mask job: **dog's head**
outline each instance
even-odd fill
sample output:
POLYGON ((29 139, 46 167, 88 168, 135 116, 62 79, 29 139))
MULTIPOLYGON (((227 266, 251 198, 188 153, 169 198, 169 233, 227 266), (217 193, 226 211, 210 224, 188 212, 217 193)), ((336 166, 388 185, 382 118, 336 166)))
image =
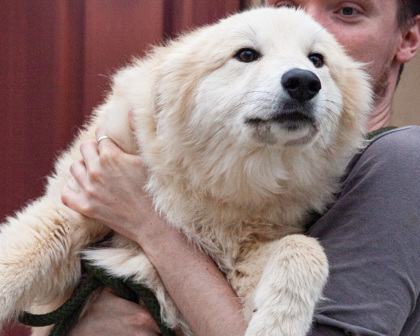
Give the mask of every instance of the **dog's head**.
POLYGON ((304 179, 310 178, 310 169, 323 170, 315 162, 330 160, 328 153, 336 157, 329 165, 348 159, 360 145, 371 103, 369 82, 360 65, 348 57, 330 34, 301 10, 289 9, 260 8, 231 16, 214 25, 198 29, 163 47, 157 48, 148 61, 139 61, 139 68, 150 68, 147 73, 152 83, 148 90, 152 101, 139 101, 152 117, 139 113, 138 123, 140 143, 144 153, 152 166, 166 165, 169 169, 182 169, 199 188, 213 188, 222 198, 248 188, 258 196, 278 189, 279 181, 290 178, 295 170, 304 171, 304 179), (145 123, 153 126, 143 131, 145 123))

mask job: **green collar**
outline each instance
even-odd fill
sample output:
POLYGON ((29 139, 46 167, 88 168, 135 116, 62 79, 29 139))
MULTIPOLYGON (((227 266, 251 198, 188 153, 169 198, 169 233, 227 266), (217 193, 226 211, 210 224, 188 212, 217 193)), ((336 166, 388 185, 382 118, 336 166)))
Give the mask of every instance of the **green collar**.
POLYGON ((394 129, 398 128, 394 126, 390 126, 388 127, 384 127, 377 130, 371 132, 365 135, 365 137, 367 140, 371 140, 372 139, 376 136, 383 133, 393 129, 394 129))

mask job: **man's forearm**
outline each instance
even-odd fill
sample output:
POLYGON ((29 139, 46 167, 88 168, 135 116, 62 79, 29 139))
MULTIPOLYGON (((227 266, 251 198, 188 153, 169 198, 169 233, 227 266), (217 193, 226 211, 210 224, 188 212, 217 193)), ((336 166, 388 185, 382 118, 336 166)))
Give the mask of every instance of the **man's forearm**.
POLYGON ((242 307, 233 290, 227 282, 225 278, 211 259, 189 243, 184 235, 173 229, 169 228, 147 242, 141 244, 149 258, 158 271, 166 288, 189 325, 195 335, 201 336, 232 335, 243 335, 247 326, 242 313, 242 307))

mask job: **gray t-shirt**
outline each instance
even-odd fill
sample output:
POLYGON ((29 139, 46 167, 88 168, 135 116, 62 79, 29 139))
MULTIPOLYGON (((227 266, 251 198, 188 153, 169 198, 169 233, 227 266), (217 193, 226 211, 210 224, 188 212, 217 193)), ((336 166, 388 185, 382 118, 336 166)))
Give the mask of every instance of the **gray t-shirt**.
POLYGON ((385 133, 373 139, 366 149, 352 161, 340 195, 334 205, 308 229, 308 234, 319 239, 324 247, 330 263, 330 277, 324 292, 325 299, 319 306, 310 336, 353 335, 401 335, 420 336, 420 130, 418 126, 401 128, 385 133))

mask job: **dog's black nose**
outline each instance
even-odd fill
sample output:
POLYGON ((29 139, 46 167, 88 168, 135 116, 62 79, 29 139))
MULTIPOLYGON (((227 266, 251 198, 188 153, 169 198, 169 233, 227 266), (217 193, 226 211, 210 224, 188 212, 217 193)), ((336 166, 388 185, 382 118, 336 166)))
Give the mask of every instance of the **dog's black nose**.
POLYGON ((320 91, 321 87, 321 83, 319 79, 313 72, 296 68, 288 71, 283 75, 281 79, 281 83, 284 88, 288 93, 290 97, 299 101, 306 101, 311 99, 320 91))

